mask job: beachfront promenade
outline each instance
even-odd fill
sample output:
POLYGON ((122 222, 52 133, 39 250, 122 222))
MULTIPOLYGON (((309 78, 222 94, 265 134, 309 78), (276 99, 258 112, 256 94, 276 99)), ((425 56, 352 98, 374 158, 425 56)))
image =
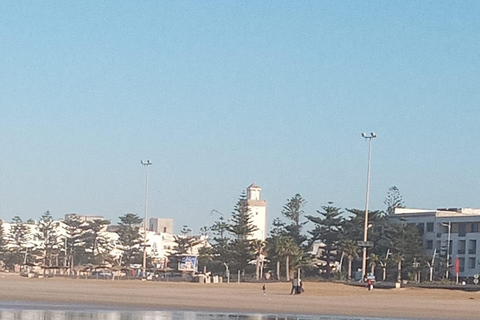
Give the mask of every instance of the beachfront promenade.
POLYGON ((16 275, 0 273, 0 301, 15 301, 55 303, 82 304, 89 305, 135 309, 219 311, 226 312, 301 314, 335 315, 398 318, 453 319, 477 319, 480 306, 480 293, 437 289, 406 288, 398 289, 375 289, 369 292, 365 288, 332 283, 304 282, 305 293, 297 296, 289 295, 290 283, 266 283, 267 294, 263 296, 262 283, 253 283, 207 284, 176 282, 157 282, 130 280, 121 281, 56 278, 40 279, 30 279, 16 275))

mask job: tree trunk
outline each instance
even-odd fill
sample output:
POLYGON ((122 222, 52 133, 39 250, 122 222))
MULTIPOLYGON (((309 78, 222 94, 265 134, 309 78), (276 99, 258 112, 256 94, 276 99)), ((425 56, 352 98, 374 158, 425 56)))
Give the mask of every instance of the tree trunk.
POLYGON ((256 262, 256 278, 257 282, 259 280, 260 268, 260 261, 259 257, 257 257, 256 262))
POLYGON ((352 264, 352 260, 349 256, 348 263, 348 267, 347 280, 351 280, 351 274, 352 264))
POLYGON ((384 266, 383 268, 382 266, 383 272, 383 281, 385 281, 386 277, 386 266, 384 266))
POLYGON ((286 259, 286 277, 287 281, 290 281, 290 277, 289 272, 290 274, 289 265, 289 257, 287 254, 286 259))
POLYGON ((280 280, 280 261, 277 261, 277 270, 276 274, 277 280, 280 280))
POLYGON ((401 270, 402 268, 401 263, 402 265, 401 261, 402 260, 398 261, 398 269, 397 282, 401 282, 401 270))
POLYGON ((262 280, 264 276, 264 274, 263 269, 264 271, 264 260, 262 259, 260 266, 260 275, 262 280))

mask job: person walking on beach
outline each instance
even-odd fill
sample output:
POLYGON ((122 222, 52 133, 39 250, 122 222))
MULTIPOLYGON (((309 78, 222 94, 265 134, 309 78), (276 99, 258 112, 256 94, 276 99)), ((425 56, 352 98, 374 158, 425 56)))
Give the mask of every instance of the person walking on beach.
POLYGON ((296 278, 292 279, 292 288, 290 294, 295 294, 295 295, 297 294, 298 284, 298 280, 299 279, 296 278))
POLYGON ((264 283, 262 289, 263 291, 263 295, 266 295, 266 286, 264 283))
POLYGON ((301 279, 297 279, 297 294, 301 294, 303 291, 303 284, 301 279))

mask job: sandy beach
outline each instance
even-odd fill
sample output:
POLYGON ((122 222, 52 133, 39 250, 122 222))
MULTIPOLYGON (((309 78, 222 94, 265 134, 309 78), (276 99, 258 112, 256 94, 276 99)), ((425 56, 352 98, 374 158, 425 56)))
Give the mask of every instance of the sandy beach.
POLYGON ((166 310, 184 310, 257 313, 307 314, 396 318, 447 319, 478 319, 478 307, 480 303, 480 293, 454 290, 408 288, 396 289, 376 289, 369 291, 364 288, 334 283, 305 282, 305 293, 297 296, 290 295, 290 283, 266 283, 267 294, 263 296, 261 283, 200 284, 196 283, 125 280, 92 280, 59 278, 31 279, 9 274, 0 275, 0 301, 14 301, 52 303, 60 303, 106 307, 132 308, 166 310))

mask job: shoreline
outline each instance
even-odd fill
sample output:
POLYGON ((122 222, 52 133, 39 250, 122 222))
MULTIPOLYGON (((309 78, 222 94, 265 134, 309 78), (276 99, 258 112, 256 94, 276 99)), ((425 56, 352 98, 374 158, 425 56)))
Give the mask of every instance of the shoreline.
POLYGON ((291 285, 285 282, 266 283, 267 294, 263 296, 262 283, 201 284, 197 283, 125 280, 94 280, 59 278, 29 279, 16 275, 0 276, 0 301, 42 304, 51 304, 73 305, 76 309, 89 308, 108 310, 155 310, 223 312, 227 313, 301 315, 308 315, 424 319, 477 319, 479 293, 437 289, 408 288, 396 289, 375 289, 369 292, 366 288, 336 283, 322 282, 304 282, 306 292, 297 296, 289 294, 291 285))

